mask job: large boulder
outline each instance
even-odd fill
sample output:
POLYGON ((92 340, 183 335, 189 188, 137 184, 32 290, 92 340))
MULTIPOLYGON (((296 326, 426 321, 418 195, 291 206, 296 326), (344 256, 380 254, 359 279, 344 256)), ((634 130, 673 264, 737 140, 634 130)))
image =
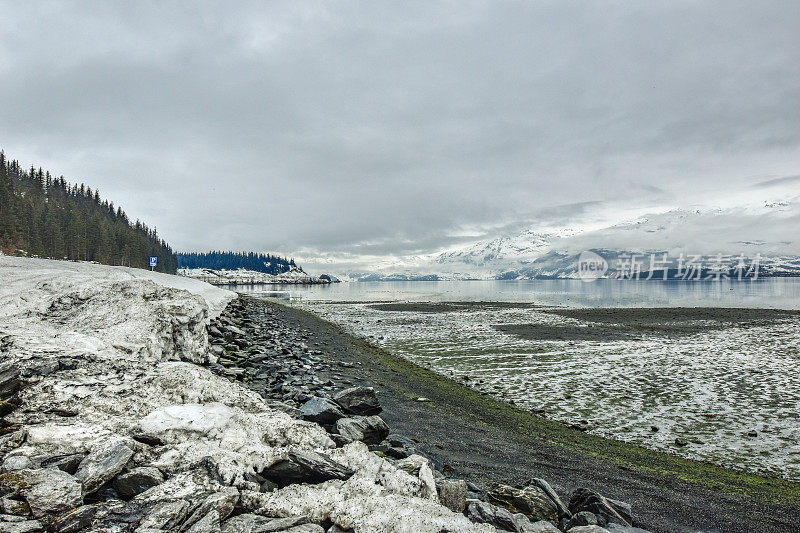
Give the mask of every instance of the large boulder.
POLYGON ((558 510, 556 505, 543 490, 535 486, 529 486, 521 489, 498 483, 488 491, 487 498, 490 503, 504 508, 514 513, 522 513, 534 521, 556 521, 558 517, 558 510))
POLYGON ((607 523, 616 523, 625 526, 632 526, 632 515, 631 506, 627 503, 607 498, 587 488, 579 488, 574 491, 570 499, 569 508, 570 512, 574 514, 583 511, 588 511, 603 519, 607 523))
POLYGON ((75 479, 81 483, 85 494, 94 492, 121 472, 133 455, 133 451, 124 440, 115 440, 95 447, 90 452, 81 462, 75 475, 75 479))
POLYGON ((348 418, 342 418, 336 421, 335 428, 336 433, 340 435, 349 441, 361 441, 367 444, 377 444, 383 441, 389 434, 389 427, 379 416, 374 415, 370 416, 359 416, 348 418))
POLYGON ((294 449, 289 452, 287 457, 276 462, 261 472, 262 476, 275 482, 281 487, 294 483, 306 482, 317 483, 333 479, 345 480, 353 475, 353 471, 321 454, 313 451, 294 449))
POLYGON ((346 416, 339 405, 326 398, 317 397, 313 397, 301 406, 300 410, 304 419, 317 423, 325 425, 329 425, 346 416))
POLYGON ((379 403, 376 393, 372 387, 366 387, 361 386, 350 388, 340 391, 332 397, 347 413, 365 416, 379 414, 382 409, 379 403))

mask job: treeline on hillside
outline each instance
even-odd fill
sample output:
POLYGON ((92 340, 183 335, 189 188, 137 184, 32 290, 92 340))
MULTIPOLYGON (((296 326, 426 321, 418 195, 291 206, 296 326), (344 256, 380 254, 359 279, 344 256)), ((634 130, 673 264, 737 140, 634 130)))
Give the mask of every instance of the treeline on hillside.
POLYGON ((153 256, 158 258, 156 271, 174 272, 178 265, 172 249, 158 236, 155 228, 151 229, 139 221, 131 222, 123 210, 107 200, 101 199, 99 192, 83 185, 71 184, 62 176, 56 178, 39 168, 22 169, 17 161, 8 161, 4 153, 0 150, 0 251, 7 254, 34 256, 59 259, 94 261, 105 264, 149 268, 149 257, 153 256))
POLYGON ((217 270, 233 270, 241 268, 276 275, 286 272, 296 265, 293 259, 282 258, 274 255, 251 252, 230 252, 213 251, 204 253, 177 253, 178 268, 207 268, 217 270))

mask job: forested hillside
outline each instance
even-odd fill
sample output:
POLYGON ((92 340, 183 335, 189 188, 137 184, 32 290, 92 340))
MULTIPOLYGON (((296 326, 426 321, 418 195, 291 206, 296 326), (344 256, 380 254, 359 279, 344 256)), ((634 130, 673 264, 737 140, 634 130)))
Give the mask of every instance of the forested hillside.
POLYGON ((233 270, 241 268, 275 275, 287 272, 296 266, 294 260, 283 258, 269 254, 264 254, 252 252, 225 252, 214 251, 205 253, 177 253, 178 268, 206 268, 218 270, 222 269, 233 270))
POLYGON ((158 257, 157 271, 174 272, 177 267, 177 261, 170 247, 157 234, 155 230, 138 221, 131 222, 123 210, 107 200, 103 200, 98 191, 84 185, 71 184, 62 176, 56 178, 40 169, 23 170, 17 161, 8 161, 4 153, 0 150, 0 251, 7 254, 25 254, 48 258, 93 261, 111 265, 122 265, 149 269, 149 256, 158 257))

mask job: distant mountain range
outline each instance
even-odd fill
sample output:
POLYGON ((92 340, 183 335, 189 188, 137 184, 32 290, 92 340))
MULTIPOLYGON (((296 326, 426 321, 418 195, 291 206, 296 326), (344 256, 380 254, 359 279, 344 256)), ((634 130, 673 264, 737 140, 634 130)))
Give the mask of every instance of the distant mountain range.
POLYGON ((555 231, 539 232, 534 228, 457 248, 405 263, 401 262, 374 272, 351 272, 344 275, 346 279, 368 281, 389 280, 508 279, 580 278, 579 261, 582 252, 592 250, 609 264, 603 277, 625 277, 635 273, 641 278, 662 278, 665 269, 669 278, 693 276, 708 277, 716 274, 735 277, 758 264, 758 276, 800 276, 800 240, 795 234, 800 225, 800 211, 796 202, 780 201, 745 207, 692 209, 676 209, 645 215, 597 229, 562 228, 555 231))

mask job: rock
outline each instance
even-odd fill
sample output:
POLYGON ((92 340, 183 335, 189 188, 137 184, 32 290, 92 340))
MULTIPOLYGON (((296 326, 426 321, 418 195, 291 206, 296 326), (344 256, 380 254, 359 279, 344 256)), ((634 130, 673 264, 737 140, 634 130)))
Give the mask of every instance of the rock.
POLYGON ((418 453, 415 446, 415 443, 410 439, 401 435, 391 434, 386 437, 386 441, 390 447, 385 452, 387 456, 397 459, 402 459, 414 454, 418 453))
POLYGON ((239 515, 229 519, 222 524, 221 533, 266 533, 284 531, 289 528, 308 522, 308 518, 304 516, 300 516, 281 518, 272 518, 249 513, 239 515))
POLYGON ((4 473, 28 469, 32 468, 33 464, 29 457, 22 455, 7 457, 3 462, 2 467, 0 467, 0 473, 4 473))
POLYGON ((128 500, 150 488, 156 486, 164 481, 164 476, 158 468, 152 467, 139 467, 133 469, 126 473, 121 474, 116 477, 113 482, 113 486, 122 498, 128 500))
POLYGON ((9 402, 4 401, 0 401, 0 417, 6 416, 6 415, 11 413, 16 407, 16 405, 9 402))
POLYGON ((190 506, 189 502, 182 500, 176 500, 174 501, 167 501, 158 503, 154 505, 141 521, 139 527, 140 529, 173 530, 177 528, 187 516, 190 506))
POLYGON ((520 533, 561 533, 561 531, 550 522, 546 521, 539 521, 531 523, 531 522, 520 530, 520 533))
POLYGON ((549 520, 554 521, 558 519, 558 510, 555 504, 543 490, 535 486, 529 486, 522 489, 518 489, 504 484, 497 484, 486 494, 489 502, 507 509, 512 512, 521 512, 534 521, 549 520))
POLYGON ((552 488, 547 481, 541 478, 532 478, 532 484, 535 485, 545 492, 550 499, 554 502, 557 508, 559 518, 568 517, 571 515, 567 507, 563 502, 558 495, 552 488))
POLYGON ((569 529, 575 527, 593 525, 600 525, 597 516, 593 513, 589 511, 581 511, 573 515, 569 520, 566 525, 566 529, 569 529))
POLYGON ((72 476, 58 469, 46 469, 26 470, 0 475, 0 492, 6 493, 18 491, 27 502, 34 516, 38 518, 47 514, 57 514, 79 506, 82 502, 81 487, 72 476))
POLYGON ((321 454, 313 451, 294 449, 289 451, 288 458, 278 461, 263 471, 261 475, 274 481, 281 487, 294 483, 303 482, 317 483, 333 479, 345 480, 352 476, 353 471, 321 454))
POLYGON ((88 494, 95 491, 118 474, 133 455, 133 451, 124 440, 116 440, 95 447, 81 462, 75 475, 75 479, 81 482, 84 493, 88 494))
POLYGON ((215 513, 217 527, 219 527, 219 523, 230 515, 239 499, 239 491, 233 487, 224 487, 223 490, 214 493, 206 497, 199 506, 186 521, 183 527, 186 528, 200 521, 205 520, 212 511, 215 513))
POLYGON ((341 391, 335 394, 333 398, 347 413, 366 416, 379 414, 382 410, 375 392, 372 387, 353 387, 341 391))
POLYGON ((588 526, 580 526, 569 529, 566 533, 610 533, 607 529, 597 525, 590 525, 588 526))
POLYGON ((478 501, 469 501, 465 514, 469 520, 475 523, 485 523, 493 526, 499 529, 509 531, 517 531, 517 527, 515 523, 514 518, 510 512, 489 503, 478 501))
POLYGON ((0 453, 6 453, 21 446, 25 441, 27 437, 27 430, 22 429, 0 436, 0 453))
POLYGON ((336 421, 335 428, 336 432, 340 435, 351 441, 361 441, 367 444, 377 444, 384 440, 389 434, 389 427, 379 416, 374 415, 370 416, 358 416, 350 418, 343 418, 336 421))
POLYGON ((603 518, 608 523, 616 523, 626 526, 630 526, 632 521, 632 514, 630 505, 626 503, 606 498, 590 489, 580 488, 575 490, 570 499, 569 509, 573 514, 582 511, 589 511, 603 518))
POLYGON ((228 325, 224 327, 228 336, 232 335, 237 336, 242 336, 246 335, 244 331, 237 327, 232 325, 228 325))
POLYGON ((297 526, 284 530, 287 533, 325 533, 325 529, 317 524, 312 524, 310 523, 297 526))
POLYGON ((72 475, 74 475, 85 456, 81 454, 71 454, 69 455, 60 455, 49 458, 42 462, 41 466, 44 468, 55 467, 72 475))
POLYGON ((313 397, 303 404, 300 409, 304 419, 324 425, 332 424, 345 416, 340 406, 327 398, 313 397))
POLYGON ((30 515, 31 511, 27 502, 4 497, 0 499, 0 511, 4 514, 25 517, 30 515))
POLYGON ((9 362, 0 363, 0 400, 7 400, 15 395, 19 390, 21 385, 20 376, 20 372, 18 366, 9 362))
POLYGON ((53 530, 59 533, 76 533, 88 529, 92 522, 97 512, 97 506, 93 505, 83 505, 60 516, 54 521, 52 526, 53 530))
POLYGON ((404 459, 400 460, 395 463, 395 467, 417 477, 422 466, 429 464, 429 460, 421 455, 415 454, 404 459))
POLYGON ((4 522, 0 523, 0 533, 31 533, 44 531, 44 526, 39 520, 26 520, 25 521, 13 522, 4 522))
POLYGON ((436 485, 437 491, 440 503, 452 511, 458 513, 462 513, 466 506, 467 483, 463 480, 448 480, 437 480, 436 485))
POLYGON ((187 530, 185 531, 188 533, 219 533, 221 530, 219 513, 213 509, 210 511, 187 530))

